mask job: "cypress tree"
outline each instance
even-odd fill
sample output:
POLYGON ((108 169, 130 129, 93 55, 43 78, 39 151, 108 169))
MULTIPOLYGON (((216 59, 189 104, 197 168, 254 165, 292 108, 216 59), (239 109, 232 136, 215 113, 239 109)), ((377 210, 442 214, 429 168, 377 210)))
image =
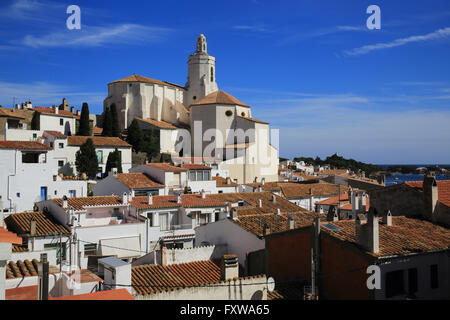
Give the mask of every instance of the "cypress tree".
POLYGON ((120 137, 121 135, 118 117, 117 113, 117 109, 115 103, 113 103, 110 107, 111 116, 112 126, 112 132, 111 136, 116 137, 120 137))
POLYGON ((83 136, 89 136, 90 134, 89 115, 89 108, 87 103, 85 101, 82 105, 82 107, 78 131, 78 135, 83 136))
POLYGON ((95 148, 92 139, 88 138, 85 143, 82 144, 76 154, 76 160, 75 162, 78 173, 80 175, 85 172, 89 179, 94 179, 97 173, 98 165, 98 161, 95 148))
POLYGON ((132 145, 132 147, 135 152, 139 152, 142 150, 144 141, 144 136, 143 132, 140 127, 137 120, 135 119, 134 119, 128 128, 127 142, 132 145))
POLYGON ((33 114, 31 122, 31 130, 40 130, 40 126, 39 119, 40 121, 39 113, 35 111, 33 114))
POLYGON ((111 170, 113 168, 117 168, 118 172, 117 170, 118 173, 122 173, 121 158, 121 154, 116 147, 115 151, 109 153, 106 165, 105 172, 105 176, 107 176, 111 170))
POLYGON ((103 127, 102 136, 112 136, 112 122, 110 110, 108 107, 104 110, 103 125, 103 127))

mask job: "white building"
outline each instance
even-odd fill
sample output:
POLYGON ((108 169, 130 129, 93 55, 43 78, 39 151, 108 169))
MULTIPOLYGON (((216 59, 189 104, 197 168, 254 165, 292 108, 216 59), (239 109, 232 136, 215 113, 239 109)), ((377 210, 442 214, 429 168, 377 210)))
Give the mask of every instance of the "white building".
POLYGON ((130 194, 131 192, 132 197, 139 196, 147 196, 148 194, 157 195, 165 195, 165 186, 154 181, 150 177, 144 173, 115 173, 107 175, 107 177, 97 182, 94 187, 94 196, 108 195, 112 195, 112 194, 120 196, 124 193, 130 194))
POLYGON ((74 196, 86 196, 87 192, 87 181, 83 180, 65 180, 60 178, 57 174, 57 170, 54 166, 53 160, 53 152, 50 147, 38 142, 24 141, 0 141, 0 177, 0 208, 5 212, 20 212, 33 209, 35 202, 57 197, 59 198, 65 195, 69 197, 74 196))
POLYGON ((230 177, 240 183, 253 181, 255 177, 264 177, 269 181, 277 181, 278 150, 271 145, 268 123, 252 118, 250 107, 229 94, 218 89, 215 70, 215 58, 207 53, 207 43, 203 34, 197 38, 196 52, 188 57, 188 81, 184 87, 167 82, 140 76, 135 74, 108 84, 108 96, 104 101, 104 111, 114 103, 117 107, 121 130, 126 129, 136 117, 143 130, 151 128, 159 130, 161 152, 173 156, 189 156, 193 153, 194 157, 213 157, 220 162, 219 169, 229 172, 230 177), (209 147, 211 128, 214 132, 215 139, 213 145, 209 147))
POLYGON ((41 131, 48 130, 58 131, 66 135, 71 135, 76 133, 76 120, 80 118, 80 113, 75 114, 72 112, 65 110, 61 110, 56 106, 52 107, 36 107, 32 109, 35 111, 35 117, 37 117, 37 122, 38 126, 36 129, 41 131))

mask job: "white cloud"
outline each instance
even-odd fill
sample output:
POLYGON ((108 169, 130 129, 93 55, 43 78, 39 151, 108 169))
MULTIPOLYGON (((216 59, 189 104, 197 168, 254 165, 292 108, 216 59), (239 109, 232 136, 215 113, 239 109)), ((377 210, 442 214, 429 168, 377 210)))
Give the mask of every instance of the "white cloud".
POLYGON ((443 39, 450 37, 450 27, 446 27, 424 35, 418 35, 402 38, 397 39, 390 42, 380 43, 369 45, 367 45, 349 50, 344 51, 344 54, 353 56, 356 55, 361 55, 366 54, 373 51, 402 46, 410 43, 428 41, 443 39))
POLYGON ((41 21, 50 22, 50 17, 54 14, 56 10, 63 10, 64 6, 65 5, 53 2, 38 0, 15 0, 8 7, 1 8, 0 13, 0 17, 4 19, 19 20, 41 21))
POLYGON ((362 26, 353 26, 339 25, 334 27, 323 28, 312 31, 303 31, 300 33, 293 34, 288 36, 282 40, 281 44, 288 44, 308 39, 315 38, 338 33, 345 32, 356 32, 354 31, 363 32, 367 32, 368 29, 362 26))
POLYGON ((270 31, 263 26, 259 25, 237 25, 232 27, 232 28, 236 30, 250 31, 255 32, 265 32, 270 31))
POLYGON ((171 29, 160 27, 147 26, 135 24, 122 24, 113 26, 90 26, 82 25, 81 30, 67 30, 51 33, 43 36, 27 35, 19 42, 23 45, 34 48, 49 47, 63 47, 74 46, 85 47, 100 46, 113 43, 130 44, 144 44, 144 43, 160 41, 170 33, 171 29))

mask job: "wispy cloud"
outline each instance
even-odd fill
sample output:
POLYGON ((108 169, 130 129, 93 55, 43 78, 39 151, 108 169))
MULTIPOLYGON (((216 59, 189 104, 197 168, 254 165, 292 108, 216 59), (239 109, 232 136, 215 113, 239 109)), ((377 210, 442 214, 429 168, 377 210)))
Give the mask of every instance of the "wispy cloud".
POLYGON ((296 42, 313 38, 322 37, 328 35, 345 32, 366 32, 368 29, 363 26, 357 26, 339 25, 334 27, 323 28, 311 31, 305 31, 298 33, 293 34, 286 37, 282 40, 281 44, 290 44, 296 42))
POLYGON ((257 32, 267 32, 270 30, 265 27, 261 25, 238 25, 231 27, 236 30, 246 31, 257 32))
POLYGON ((389 42, 367 45, 349 50, 344 51, 344 54, 351 56, 361 55, 366 54, 373 51, 402 46, 411 43, 429 41, 443 39, 447 39, 450 35, 450 27, 446 27, 424 35, 416 35, 404 38, 400 38, 389 42))
POLYGON ((66 30, 52 33, 41 36, 29 35, 25 36, 18 44, 24 45, 28 47, 36 48, 49 47, 69 47, 67 46, 90 47, 99 46, 116 43, 129 44, 146 44, 150 42, 155 42, 163 40, 172 30, 168 28, 141 25, 137 24, 121 24, 112 26, 89 26, 83 25, 80 30, 66 30))
POLYGON ((53 16, 56 10, 61 10, 64 8, 63 4, 54 2, 38 0, 15 0, 8 7, 1 8, 0 13, 0 17, 3 19, 19 20, 40 21, 50 22, 50 17, 53 16))

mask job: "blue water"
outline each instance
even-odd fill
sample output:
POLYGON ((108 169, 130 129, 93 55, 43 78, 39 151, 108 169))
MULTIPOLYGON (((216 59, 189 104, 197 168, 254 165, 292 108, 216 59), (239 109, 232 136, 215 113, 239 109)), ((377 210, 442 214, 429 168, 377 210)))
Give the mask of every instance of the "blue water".
MULTIPOLYGON (((390 186, 390 185, 402 183, 406 181, 423 181, 424 179, 424 175, 422 174, 395 174, 387 178, 386 176, 386 178, 385 183, 386 181, 386 186, 390 186)), ((448 176, 440 175, 436 175, 436 180, 446 180, 450 179, 448 176)))

